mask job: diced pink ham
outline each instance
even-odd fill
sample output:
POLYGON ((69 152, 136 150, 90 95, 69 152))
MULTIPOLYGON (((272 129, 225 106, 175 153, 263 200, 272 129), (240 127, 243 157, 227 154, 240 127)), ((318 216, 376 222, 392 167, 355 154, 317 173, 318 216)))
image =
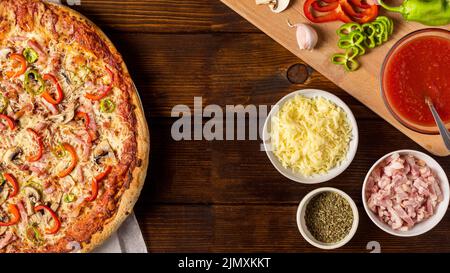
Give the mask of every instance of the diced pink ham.
POLYGON ((410 155, 402 156, 398 154, 393 154, 378 166, 374 170, 369 177, 366 187, 366 196, 369 209, 375 213, 381 220, 396 230, 406 231, 410 229, 417 223, 427 219, 435 213, 437 205, 443 200, 442 191, 437 178, 433 171, 422 161, 410 155))
POLYGON ((17 42, 24 41, 28 38, 25 36, 13 36, 8 39, 10 41, 17 42))
POLYGON ((431 216, 432 215, 434 214, 434 208, 432 202, 432 201, 433 200, 429 199, 428 198, 426 206, 427 214, 431 216))
POLYGON ((9 231, 7 231, 2 239, 0 239, 0 249, 2 249, 4 248, 13 241, 14 241, 15 237, 13 232, 9 231))
POLYGON ((53 193, 56 189, 56 188, 50 180, 46 180, 43 185, 44 189, 44 193, 49 194, 53 193))
POLYGON ((381 169, 382 168, 378 167, 374 169, 371 175, 375 180, 379 179, 381 176, 381 169))
POLYGON ((58 109, 55 105, 51 104, 44 99, 41 99, 41 103, 54 115, 55 115, 59 114, 59 110, 58 109))
POLYGON ((17 205, 20 215, 21 219, 20 219, 23 224, 24 222, 24 226, 27 226, 28 224, 28 215, 26 210, 22 202, 23 201, 19 201, 18 203, 17 201, 17 205))
POLYGON ((413 227, 414 226, 414 222, 411 218, 403 209, 400 205, 395 205, 394 208, 395 211, 400 218, 405 221, 409 228, 413 227))
POLYGON ((82 169, 79 164, 75 169, 74 175, 74 179, 78 182, 82 184, 85 183, 84 174, 82 169))
POLYGON ((426 167, 421 167, 419 170, 420 173, 422 177, 427 177, 431 175, 431 169, 429 167, 425 166, 426 167))
POLYGON ((403 226, 403 222, 402 220, 396 212, 392 207, 388 208, 388 209, 392 223, 391 227, 395 230, 399 229, 403 226))
POLYGON ((27 42, 28 46, 29 46, 33 49, 38 53, 40 57, 46 57, 47 55, 47 53, 45 52, 40 44, 34 40, 30 40, 27 42))
POLYGON ((377 184, 379 188, 383 189, 387 187, 391 182, 391 178, 385 175, 383 175, 383 177, 379 180, 377 184))

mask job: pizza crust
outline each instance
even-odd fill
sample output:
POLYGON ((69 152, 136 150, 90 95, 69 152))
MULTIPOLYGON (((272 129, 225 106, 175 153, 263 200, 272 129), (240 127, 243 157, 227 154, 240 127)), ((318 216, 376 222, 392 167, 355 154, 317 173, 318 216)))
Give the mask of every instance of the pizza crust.
POLYGON ((141 166, 134 169, 132 175, 132 181, 128 189, 124 193, 121 198, 120 203, 115 216, 104 226, 102 231, 92 235, 90 243, 83 246, 83 252, 90 252, 104 243, 121 225, 132 212, 134 206, 138 199, 146 178, 149 161, 150 140, 148 127, 142 105, 136 89, 134 86, 135 92, 132 96, 133 105, 139 106, 135 110, 137 122, 137 157, 142 160, 141 166))
MULTIPOLYGON (((123 193, 120 199, 120 202, 115 215, 104 225, 102 230, 92 235, 90 242, 82 246, 82 252, 90 252, 105 242, 121 225, 132 212, 134 206, 138 199, 146 178, 149 163, 150 141, 150 135, 142 103, 135 85, 132 82, 133 90, 130 95, 130 104, 135 105, 134 113, 135 113, 137 129, 136 132, 137 152, 136 157, 141 160, 140 166, 135 166, 132 175, 132 180, 128 188, 123 193)), ((47 5, 53 5, 62 10, 68 13, 81 21, 85 21, 88 25, 92 26, 100 37, 108 46, 112 53, 122 56, 111 41, 102 30, 86 17, 80 13, 66 6, 48 2, 47 5)), ((129 76, 131 83, 132 81, 125 63, 122 60, 122 73, 129 76)))

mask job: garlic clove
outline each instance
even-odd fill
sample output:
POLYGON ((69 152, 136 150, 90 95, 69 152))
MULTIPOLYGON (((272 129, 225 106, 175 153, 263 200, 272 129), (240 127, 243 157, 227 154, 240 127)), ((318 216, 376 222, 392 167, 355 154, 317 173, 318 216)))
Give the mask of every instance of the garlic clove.
POLYGON ((311 26, 307 24, 301 23, 293 25, 288 21, 289 26, 291 27, 295 27, 296 29, 296 36, 298 45, 301 50, 311 50, 317 45, 318 39, 318 35, 316 30, 311 26))

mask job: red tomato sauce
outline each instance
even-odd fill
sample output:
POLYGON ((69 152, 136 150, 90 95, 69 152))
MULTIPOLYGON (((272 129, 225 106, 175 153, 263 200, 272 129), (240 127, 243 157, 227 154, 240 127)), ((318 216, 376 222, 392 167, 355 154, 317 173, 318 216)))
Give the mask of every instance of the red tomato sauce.
POLYGON ((427 104, 425 102, 426 95, 431 98, 438 112, 445 123, 450 122, 450 40, 439 36, 424 36, 415 39, 405 44, 395 52, 385 69, 384 82, 385 95, 397 114, 415 124, 423 126, 433 126, 435 122, 427 104))

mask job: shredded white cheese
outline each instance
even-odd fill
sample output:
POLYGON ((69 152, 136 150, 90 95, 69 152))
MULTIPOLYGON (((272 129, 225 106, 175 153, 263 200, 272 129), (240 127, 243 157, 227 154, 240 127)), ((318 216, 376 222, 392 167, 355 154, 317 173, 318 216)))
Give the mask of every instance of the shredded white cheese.
POLYGON ((348 152, 352 129, 344 110, 332 102, 322 97, 310 98, 298 95, 281 106, 277 114, 272 117, 271 124, 271 140, 273 152, 285 168, 290 168, 295 172, 307 176, 311 176, 325 173, 340 164, 346 156, 348 152))

